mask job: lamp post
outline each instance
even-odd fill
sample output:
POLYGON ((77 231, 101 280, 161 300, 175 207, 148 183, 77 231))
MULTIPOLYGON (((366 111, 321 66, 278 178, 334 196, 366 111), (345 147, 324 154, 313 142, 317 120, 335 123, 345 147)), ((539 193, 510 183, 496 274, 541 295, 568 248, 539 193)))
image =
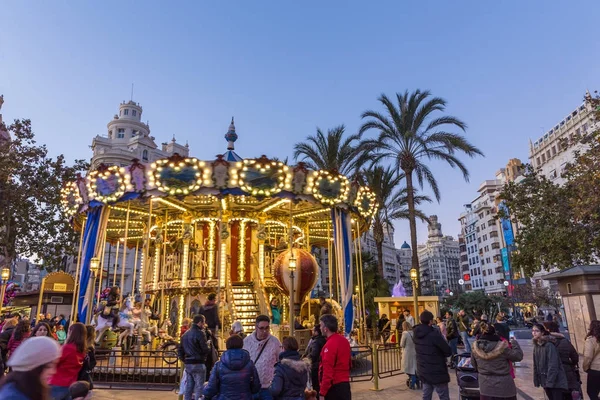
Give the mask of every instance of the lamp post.
POLYGON ((10 277, 10 269, 6 267, 3 267, 0 273, 1 282, 0 299, 0 316, 2 311, 4 301, 6 286, 7 286, 8 280, 10 277))
POLYGON ((295 279, 294 273, 296 269, 296 259, 292 248, 291 253, 289 259, 290 281, 290 308, 289 319, 290 325, 289 329, 290 333, 290 336, 294 336, 295 327, 294 326, 295 322, 294 309, 295 305, 294 304, 294 277, 295 279))
POLYGON ((417 295, 418 281, 418 273, 416 269, 413 267, 410 271, 410 277, 412 282, 414 307, 415 318, 419 318, 418 307, 418 299, 417 295))
POLYGON ((92 290, 90 291, 88 303, 88 311, 86 317, 86 322, 88 325, 91 319, 92 311, 94 296, 94 290, 96 282, 96 276, 99 269, 99 260, 96 256, 90 259, 90 268, 91 274, 90 278, 92 281, 92 290))

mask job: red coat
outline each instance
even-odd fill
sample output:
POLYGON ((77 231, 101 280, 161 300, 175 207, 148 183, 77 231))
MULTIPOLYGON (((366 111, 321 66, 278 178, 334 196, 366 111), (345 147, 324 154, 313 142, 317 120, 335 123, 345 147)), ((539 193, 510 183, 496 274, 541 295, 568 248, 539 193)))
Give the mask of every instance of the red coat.
POLYGON ((350 381, 351 357, 351 349, 348 340, 343 336, 336 333, 327 338, 324 346, 321 351, 320 358, 319 374, 320 388, 320 395, 325 396, 332 385, 350 381))
POLYGON ((77 381, 78 374, 82 367, 85 356, 85 352, 78 352, 74 343, 69 343, 62 346, 61 356, 56 367, 56 373, 51 378, 49 383, 51 385, 63 387, 68 387, 73 383, 77 381))
POLYGON ((7 345, 7 349, 9 356, 9 358, 16 349, 22 342, 28 338, 29 338, 31 333, 29 332, 24 333, 21 340, 16 340, 14 336, 14 330, 13 333, 7 345))

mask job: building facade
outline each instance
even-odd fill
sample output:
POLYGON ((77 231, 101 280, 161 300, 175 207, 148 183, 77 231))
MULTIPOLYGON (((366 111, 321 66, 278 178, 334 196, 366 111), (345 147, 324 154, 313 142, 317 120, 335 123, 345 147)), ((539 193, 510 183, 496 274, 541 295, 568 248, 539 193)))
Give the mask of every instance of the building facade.
POLYGON ((576 108, 542 136, 532 143, 530 139, 529 150, 529 159, 531 164, 538 172, 559 185, 564 183, 563 173, 566 165, 575 160, 575 152, 585 150, 585 146, 579 140, 592 132, 598 127, 593 119, 594 114, 590 105, 584 102, 576 108))
POLYGON ((131 164, 132 159, 137 159, 144 163, 150 163, 158 159, 168 157, 176 153, 187 158, 189 154, 189 146, 178 144, 174 138, 169 142, 162 143, 160 149, 155 142, 155 137, 150 136, 150 128, 148 123, 144 123, 141 119, 143 110, 139 103, 131 101, 119 104, 119 114, 115 114, 113 118, 107 125, 107 136, 99 135, 94 138, 91 146, 93 153, 91 161, 91 169, 96 169, 100 164, 126 166, 131 164))
POLYGON ((502 253, 502 249, 506 247, 503 234, 501 223, 497 215, 500 201, 499 196, 506 182, 519 181, 525 168, 519 159, 510 159, 505 168, 500 169, 496 174, 496 179, 484 181, 479 187, 477 196, 471 203, 465 204, 464 212, 460 215, 459 220, 461 224, 461 235, 464 243, 461 244, 461 267, 464 274, 469 274, 470 279, 465 281, 464 289, 467 291, 482 290, 489 294, 501 295, 508 290, 505 285, 506 275, 502 253))
POLYGON ((457 292, 460 290, 459 279, 461 279, 461 275, 459 242, 451 236, 444 236, 442 232, 441 223, 438 222, 437 216, 433 215, 429 218, 428 235, 428 239, 426 243, 417 247, 421 276, 422 293, 440 296, 447 296, 451 292, 457 292))
POLYGON ((396 258, 399 270, 400 270, 400 280, 407 294, 408 295, 412 295, 412 282, 410 278, 410 270, 412 267, 412 250, 409 244, 405 240, 399 249, 396 250, 396 258))
MULTIPOLYGON (((394 243, 394 231, 393 227, 384 226, 384 239, 382 248, 383 252, 383 264, 384 279, 390 284, 390 289, 400 280, 401 270, 397 260, 395 244, 394 243)), ((361 237, 361 251, 371 253, 376 260, 377 258, 377 248, 372 229, 361 237)))

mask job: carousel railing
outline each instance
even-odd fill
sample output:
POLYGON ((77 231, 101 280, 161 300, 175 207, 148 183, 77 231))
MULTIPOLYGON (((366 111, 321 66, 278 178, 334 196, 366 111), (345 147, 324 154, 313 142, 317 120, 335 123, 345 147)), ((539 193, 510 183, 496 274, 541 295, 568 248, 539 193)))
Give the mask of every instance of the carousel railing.
POLYGON ((255 291, 258 304, 261 314, 267 315, 272 319, 272 314, 270 305, 268 300, 268 296, 264 288, 263 282, 261 282, 260 277, 259 271, 256 263, 252 263, 253 269, 253 274, 255 278, 253 281, 254 291, 255 291))
POLYGON ((140 389, 171 390, 179 384, 180 370, 180 363, 165 357, 163 353, 154 351, 136 350, 125 352, 114 350, 103 352, 99 350, 97 354, 97 363, 92 373, 92 377, 95 387, 113 389, 140 389))

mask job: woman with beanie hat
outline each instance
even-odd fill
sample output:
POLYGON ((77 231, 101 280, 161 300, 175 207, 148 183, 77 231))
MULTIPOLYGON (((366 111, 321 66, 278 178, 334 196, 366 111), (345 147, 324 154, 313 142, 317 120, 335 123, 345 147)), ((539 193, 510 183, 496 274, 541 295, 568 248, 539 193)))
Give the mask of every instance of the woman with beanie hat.
POLYGON ((87 348, 87 334, 85 325, 78 322, 70 326, 66 344, 62 346, 60 359, 57 364, 57 371, 50 380, 51 394, 53 400, 61 400, 70 398, 69 391, 69 386, 78 380, 79 373, 83 366, 87 348))
POLYGON ((12 368, 12 372, 6 375, 0 382, 0 399, 5 400, 50 400, 48 383, 49 378, 56 372, 56 361, 60 355, 60 347, 56 341, 47 337, 34 337, 29 339, 16 349, 7 363, 8 366, 12 368))

